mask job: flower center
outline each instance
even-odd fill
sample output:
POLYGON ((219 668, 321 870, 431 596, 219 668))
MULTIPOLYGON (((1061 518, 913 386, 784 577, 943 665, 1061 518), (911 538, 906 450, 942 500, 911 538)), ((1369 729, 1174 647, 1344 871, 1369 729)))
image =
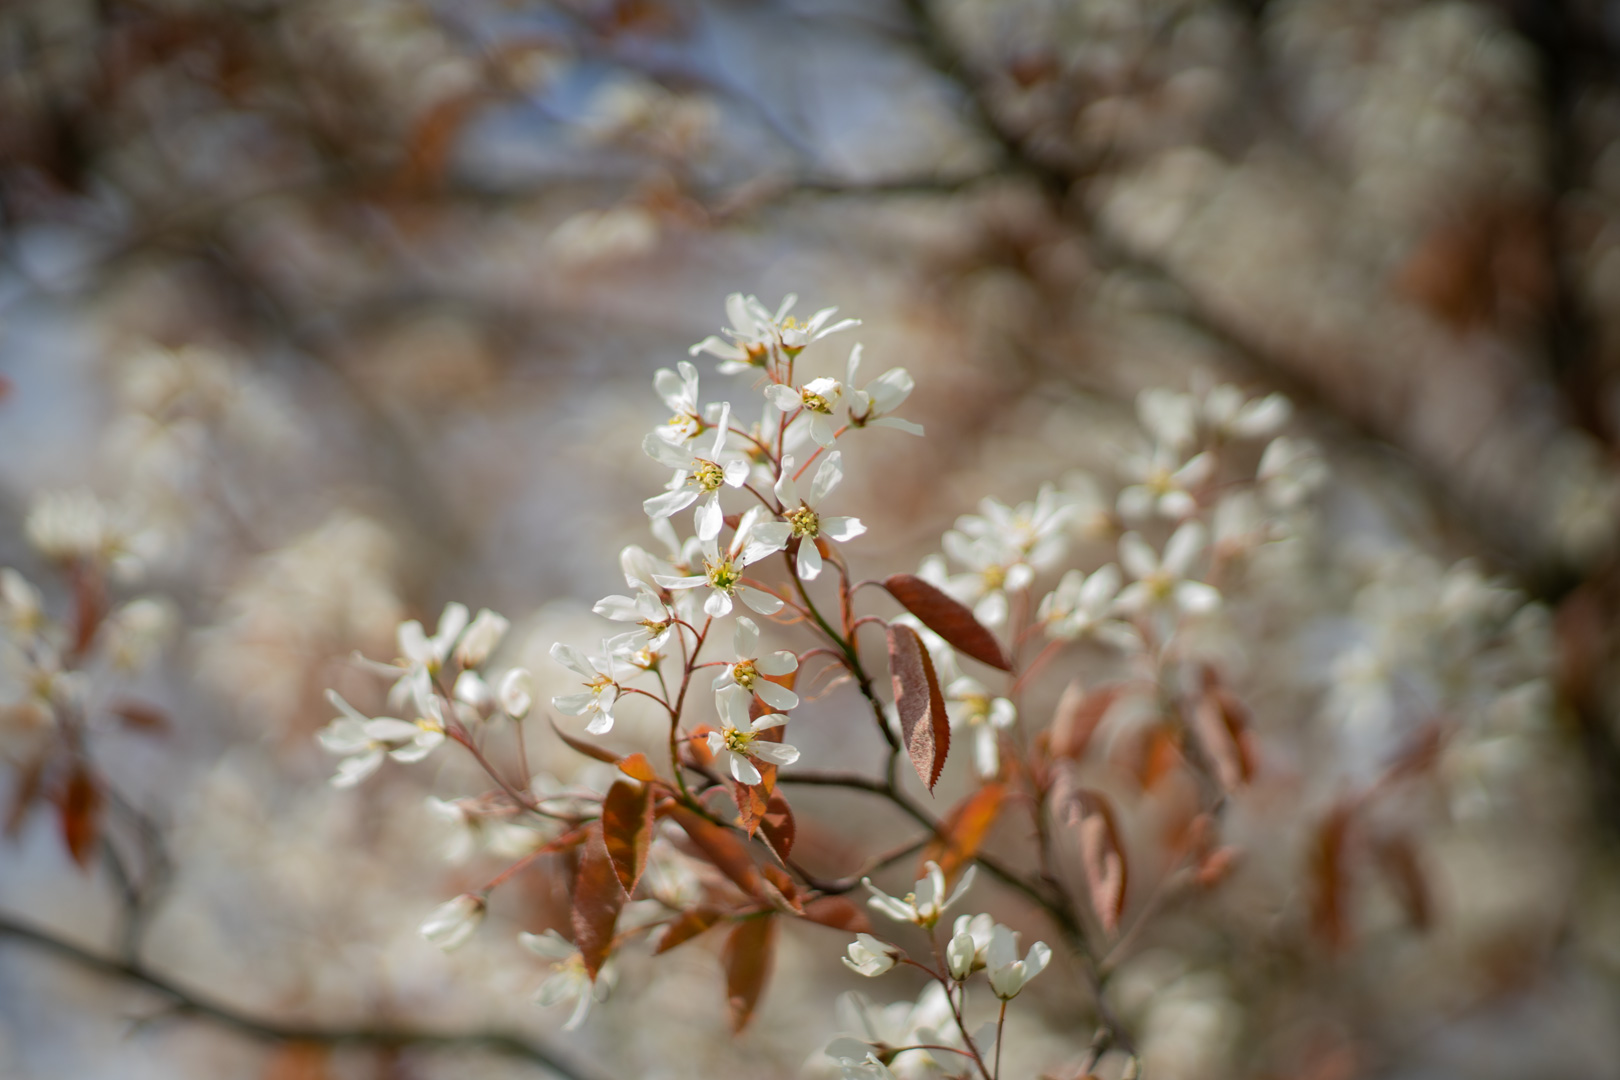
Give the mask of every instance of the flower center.
POLYGON ((969 694, 960 699, 965 707, 964 718, 969 723, 981 723, 988 719, 990 712, 990 700, 988 696, 983 694, 969 694))
POLYGON ((819 534, 820 523, 818 514, 807 506, 801 505, 801 507, 786 513, 785 518, 791 524, 794 536, 810 539, 816 538, 819 534))
POLYGON ((757 736, 752 732, 746 732, 736 728, 726 729, 724 736, 725 745, 728 750, 738 753, 745 753, 747 748, 757 736))
POLYGON ((801 400, 804 408, 813 412, 825 415, 831 415, 832 407, 826 396, 806 390, 801 390, 801 400))
POLYGON ((719 465, 711 461, 699 459, 699 464, 692 477, 692 481, 704 491, 709 492, 717 490, 724 483, 724 469, 719 465))
POLYGON ((614 684, 614 680, 609 676, 604 674, 600 674, 584 685, 594 693, 599 694, 614 684))
POLYGON ((751 691, 758 676, 754 660, 741 660, 732 667, 731 676, 739 686, 751 691))
POLYGON ((984 569, 980 574, 987 590, 994 591, 1002 588, 1006 580, 1006 569, 998 565, 992 565, 984 569))
POLYGON ((713 588, 729 594, 735 589, 740 582, 742 574, 740 569, 730 558, 723 558, 717 562, 705 561, 706 575, 709 585, 713 588))

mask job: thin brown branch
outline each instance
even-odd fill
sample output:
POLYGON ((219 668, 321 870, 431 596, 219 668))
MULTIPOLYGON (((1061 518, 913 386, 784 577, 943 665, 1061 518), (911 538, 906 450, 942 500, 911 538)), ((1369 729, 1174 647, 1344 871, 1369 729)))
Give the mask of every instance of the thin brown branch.
POLYGON ((143 963, 104 957, 56 935, 0 914, 0 937, 6 937, 93 972, 148 988, 171 999, 170 1014, 208 1021, 249 1038, 267 1042, 402 1049, 451 1050, 482 1050, 533 1063, 566 1080, 596 1080, 595 1075, 561 1059, 555 1052, 520 1034, 497 1030, 442 1033, 402 1026, 362 1024, 330 1027, 258 1016, 186 987, 147 968, 143 963))

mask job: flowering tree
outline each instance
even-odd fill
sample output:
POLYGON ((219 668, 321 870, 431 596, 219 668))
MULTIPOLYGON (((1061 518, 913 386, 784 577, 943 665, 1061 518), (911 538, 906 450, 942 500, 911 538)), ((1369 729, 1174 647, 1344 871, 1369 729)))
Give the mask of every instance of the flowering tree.
POLYGON ((1343 1077, 1397 1070, 1608 1075, 1601 1005, 1612 991, 1615 619, 1614 319, 1611 23, 1598 3, 905 0, 872 4, 607 0, 448 5, 412 0, 196 5, 114 1, 5 9, 0 154, 0 608, 0 1072, 19 1076, 461 1074, 534 1066, 562 1075, 1343 1077), (795 318, 790 287, 860 311, 795 318))

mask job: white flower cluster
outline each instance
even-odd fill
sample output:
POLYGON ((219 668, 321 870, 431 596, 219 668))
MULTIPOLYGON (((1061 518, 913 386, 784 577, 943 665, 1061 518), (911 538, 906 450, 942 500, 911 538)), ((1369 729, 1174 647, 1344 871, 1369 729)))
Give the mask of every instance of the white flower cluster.
POLYGON ((596 613, 634 628, 609 637, 591 655, 563 642, 552 646, 552 657, 581 678, 581 689, 551 701, 560 714, 585 718, 587 732, 603 735, 614 723, 613 709, 632 681, 645 676, 662 686, 660 667, 669 648, 694 655, 711 639, 712 620, 735 616, 731 655, 713 687, 718 728, 707 735, 707 748, 739 784, 760 784, 759 764, 784 765, 797 760, 798 750, 760 735, 784 724, 799 697, 779 682, 797 671, 798 657, 784 650, 761 654, 759 624, 735 611, 738 602, 756 615, 771 616, 783 610, 787 599, 750 576, 750 566, 786 550, 799 581, 815 581, 836 553, 827 545, 851 541, 866 531, 859 519, 827 513, 824 506, 844 477, 839 441, 858 428, 879 427, 921 434, 921 427, 892 414, 910 395, 914 381, 903 368, 892 368, 862 387, 857 385, 862 347, 853 347, 841 379, 826 374, 805 378, 800 357, 812 343, 859 324, 852 318, 834 322, 835 308, 823 309, 803 324, 790 315, 792 296, 773 314, 756 298, 734 294, 726 302, 730 328, 693 346, 690 353, 716 356, 721 374, 763 374, 759 420, 744 423, 733 401, 703 402, 698 369, 688 360, 656 374, 653 385, 671 416, 643 439, 645 454, 673 471, 664 491, 643 503, 665 555, 655 555, 635 545, 624 550, 620 562, 631 594, 605 597, 595 605, 596 613), (754 501, 745 510, 728 512, 721 497, 728 489, 754 501), (679 539, 673 521, 691 507, 693 536, 679 539))

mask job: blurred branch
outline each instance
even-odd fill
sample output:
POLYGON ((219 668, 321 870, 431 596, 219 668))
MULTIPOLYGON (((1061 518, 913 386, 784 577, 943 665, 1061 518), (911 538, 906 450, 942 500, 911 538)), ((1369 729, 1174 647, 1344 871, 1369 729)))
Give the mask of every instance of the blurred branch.
POLYGON ((459 1033, 436 1033, 402 1026, 360 1025, 349 1027, 322 1027, 256 1016, 184 987, 154 972, 138 961, 106 958, 57 936, 0 914, 0 935, 48 953, 91 972, 143 986, 172 999, 171 1013, 205 1020, 256 1040, 329 1046, 367 1046, 376 1048, 445 1050, 480 1049, 531 1062, 566 1080, 595 1080, 594 1075, 562 1061, 551 1050, 518 1034, 496 1030, 459 1033))

